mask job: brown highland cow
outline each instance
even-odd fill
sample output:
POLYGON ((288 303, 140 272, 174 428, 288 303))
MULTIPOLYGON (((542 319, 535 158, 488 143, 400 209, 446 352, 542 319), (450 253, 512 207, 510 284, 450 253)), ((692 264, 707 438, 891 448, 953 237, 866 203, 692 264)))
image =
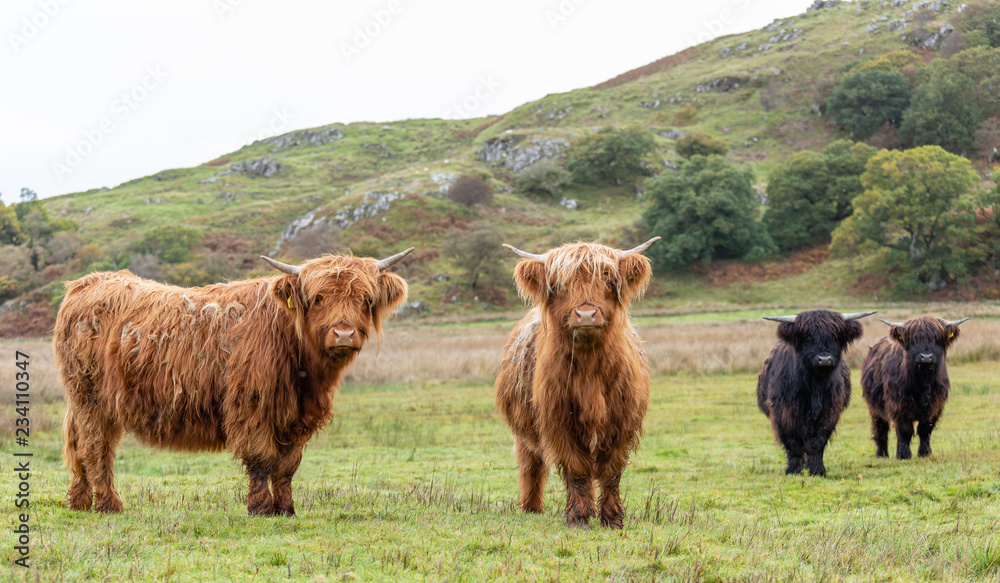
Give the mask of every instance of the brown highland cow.
POLYGON ((413 249, 384 260, 327 255, 294 267, 261 257, 285 274, 194 288, 179 288, 140 278, 127 271, 95 273, 67 283, 68 292, 56 319, 54 346, 68 405, 63 431, 65 462, 73 476, 67 500, 71 509, 89 510, 96 492, 96 512, 119 512, 123 505, 113 486, 114 453, 124 430, 150 445, 185 450, 227 450, 244 463, 250 482, 246 502, 250 515, 295 514, 290 484, 308 439, 332 418, 332 398, 345 372, 372 333, 381 338, 382 323, 406 297, 408 287, 401 277, 384 271, 413 249))
POLYGON ((628 305, 643 294, 652 272, 649 260, 640 254, 659 237, 624 253, 598 244, 570 243, 538 256, 506 246, 523 258, 516 267, 514 278, 520 294, 535 305, 514 328, 505 349, 496 382, 496 407, 514 432, 523 512, 543 512, 543 492, 551 464, 560 469, 567 488, 566 521, 569 526, 586 526, 595 513, 595 481, 601 486, 599 515, 602 526, 623 528, 623 513, 618 484, 631 452, 638 446, 649 398, 649 365, 639 337, 628 318, 628 305))
POLYGON ((911 459, 910 445, 916 421, 920 444, 917 455, 923 457, 931 454, 930 437, 941 415, 948 396, 950 385, 946 364, 946 351, 959 336, 959 325, 970 318, 949 322, 934 316, 924 316, 897 323, 881 320, 891 327, 889 337, 884 337, 870 349, 863 362, 861 379, 863 396, 868 405, 872 423, 872 433, 878 457, 888 457, 888 433, 890 422, 896 426, 897 444, 896 457, 901 460, 911 459))

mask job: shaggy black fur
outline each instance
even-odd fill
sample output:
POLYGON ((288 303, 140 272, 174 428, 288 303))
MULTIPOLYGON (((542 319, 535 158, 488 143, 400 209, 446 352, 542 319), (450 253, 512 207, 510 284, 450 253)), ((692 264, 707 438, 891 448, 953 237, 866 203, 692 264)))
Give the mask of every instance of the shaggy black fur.
POLYGON ((918 422, 917 431, 920 441, 918 456, 924 457, 931 453, 930 436, 941 415, 948 396, 950 385, 945 358, 947 349, 959 336, 959 327, 932 315, 907 320, 903 326, 892 326, 889 337, 882 338, 868 353, 863 363, 861 380, 863 396, 868 405, 872 421, 872 433, 878 457, 888 457, 888 433, 890 422, 896 426, 897 444, 896 458, 903 460, 911 458, 910 444, 914 431, 914 422, 918 422))
POLYGON ((823 459, 824 451, 843 411, 850 401, 851 384, 849 368, 841 359, 842 352, 862 335, 863 329, 858 321, 845 321, 841 314, 825 310, 813 310, 798 314, 794 323, 780 323, 777 332, 780 340, 767 359, 758 380, 757 395, 759 409, 770 418, 777 441, 787 450, 787 474, 798 474, 807 466, 811 475, 826 475, 823 459))

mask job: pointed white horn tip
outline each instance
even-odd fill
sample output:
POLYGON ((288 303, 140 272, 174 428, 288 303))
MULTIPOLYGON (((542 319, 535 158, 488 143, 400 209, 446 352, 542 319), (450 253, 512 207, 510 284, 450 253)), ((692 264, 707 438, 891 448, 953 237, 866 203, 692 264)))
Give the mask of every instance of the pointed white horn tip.
POLYGON ((878 313, 879 311, 875 310, 871 311, 852 313, 846 313, 842 314, 843 319, 846 321, 854 320, 862 318, 878 313))
POLYGON ((766 316, 762 318, 766 320, 781 322, 784 323, 794 323, 797 316, 794 315, 790 316, 781 316, 771 317, 766 316))
POLYGON ((505 243, 501 245, 523 258, 536 260, 544 262, 545 260, 545 254, 534 254, 523 251, 511 245, 505 243))
POLYGON ((959 325, 964 322, 972 318, 970 317, 966 317, 959 320, 950 321, 946 321, 947 326, 948 325, 959 325))
POLYGON ((274 268, 282 272, 293 275, 299 275, 301 268, 300 266, 296 266, 283 263, 262 255, 260 258, 269 264, 274 268))
POLYGON ((652 244, 661 239, 661 236, 655 236, 644 243, 632 249, 625 251, 619 253, 619 258, 623 258, 630 255, 637 253, 641 253, 648 249, 652 244))
POLYGON ((891 327, 903 327, 904 323, 893 322, 880 318, 879 317, 879 321, 880 321, 891 327))
POLYGON ((383 271, 398 262, 404 258, 415 249, 415 247, 411 247, 403 251, 392 256, 376 261, 376 265, 378 269, 383 271))

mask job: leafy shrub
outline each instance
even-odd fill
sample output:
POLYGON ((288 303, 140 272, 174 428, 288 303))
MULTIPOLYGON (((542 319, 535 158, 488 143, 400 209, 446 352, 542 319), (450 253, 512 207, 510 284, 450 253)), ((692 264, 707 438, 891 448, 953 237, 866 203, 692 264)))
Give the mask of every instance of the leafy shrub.
POLYGON ((961 153, 970 149, 973 142, 973 135, 981 121, 981 113, 976 104, 976 85, 971 78, 948 64, 948 61, 941 60, 926 68, 927 72, 914 92, 910 107, 905 111, 898 135, 903 143, 913 146, 937 145, 953 153, 961 153))
POLYGON ((827 241, 832 230, 852 212, 851 200, 863 191, 860 179, 868 160, 876 153, 875 149, 862 143, 852 143, 843 139, 832 143, 820 153, 805 151, 795 153, 784 163, 776 167, 770 176, 767 188, 768 201, 763 220, 774 243, 783 251, 792 251, 827 241))
POLYGON ((479 284, 497 284, 503 282, 509 278, 506 262, 508 254, 502 246, 503 234, 499 227, 487 221, 476 221, 470 224, 468 231, 454 230, 446 237, 445 256, 462 270, 467 284, 475 290, 479 284))
POLYGON ((869 137, 886 122, 899 126, 903 113, 909 105, 911 92, 902 73, 877 69, 869 69, 848 74, 834 89, 833 93, 827 102, 826 111, 837 125, 850 132, 857 139, 864 139, 869 137))
POLYGON ((895 290, 906 295, 937 288, 966 275, 970 257, 965 249, 974 232, 972 225, 974 214, 965 201, 968 192, 978 181, 978 176, 967 159, 949 153, 937 146, 925 146, 905 151, 881 151, 870 159, 861 178, 864 192, 853 200, 854 214, 843 221, 833 234, 832 252, 841 256, 851 255, 859 259, 862 273, 888 276, 895 290))
POLYGON ((763 258, 775 248, 762 224, 756 220, 760 209, 752 184, 753 180, 751 169, 737 167, 718 155, 708 156, 694 156, 678 171, 664 173, 646 183, 646 194, 653 201, 642 217, 650 227, 651 233, 663 237, 663 243, 651 247, 647 254, 659 267, 676 268, 698 262, 708 264, 714 259, 740 259, 755 261, 763 258))
POLYGON ((576 182, 583 184, 621 184, 632 180, 642 174, 644 170, 641 164, 643 157, 654 150, 657 145, 647 130, 639 126, 631 126, 623 129, 605 127, 580 139, 569 148, 567 167, 576 182))
POLYGON ((676 150, 679 155, 685 158, 690 158, 695 155, 708 156, 715 154, 720 155, 724 155, 729 149, 727 145, 724 141, 705 132, 692 132, 680 138, 676 142, 676 150))
POLYGON ((572 183, 572 175, 556 162, 550 159, 544 159, 528 167, 517 176, 515 186, 519 191, 558 199, 564 188, 572 183))
POLYGON ((165 263, 180 263, 191 260, 193 256, 191 249, 199 247, 203 238, 200 230, 180 225, 166 225, 158 228, 149 233, 132 248, 133 252, 141 254, 153 254, 165 263))
POLYGON ((491 187, 483 180, 475 176, 470 175, 466 175, 457 179, 448 189, 447 197, 451 200, 468 207, 471 207, 476 204, 490 204, 493 199, 493 192, 491 187))

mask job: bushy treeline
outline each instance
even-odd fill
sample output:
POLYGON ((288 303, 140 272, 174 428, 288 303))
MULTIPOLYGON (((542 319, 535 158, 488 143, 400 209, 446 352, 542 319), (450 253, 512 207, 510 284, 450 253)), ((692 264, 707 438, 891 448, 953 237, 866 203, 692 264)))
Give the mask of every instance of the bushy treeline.
POLYGON ((850 69, 835 87, 826 104, 826 110, 831 119, 856 139, 865 140, 880 131, 889 134, 887 144, 913 148, 926 145, 937 145, 952 153, 970 155, 974 151, 985 158, 993 157, 999 136, 996 119, 1000 114, 1000 48, 985 44, 960 51, 948 58, 939 58, 926 65, 920 57, 910 51, 896 51, 857 65, 850 69))

